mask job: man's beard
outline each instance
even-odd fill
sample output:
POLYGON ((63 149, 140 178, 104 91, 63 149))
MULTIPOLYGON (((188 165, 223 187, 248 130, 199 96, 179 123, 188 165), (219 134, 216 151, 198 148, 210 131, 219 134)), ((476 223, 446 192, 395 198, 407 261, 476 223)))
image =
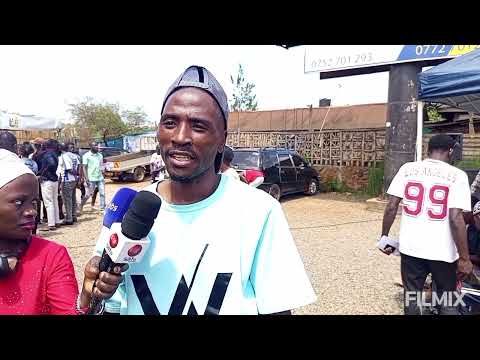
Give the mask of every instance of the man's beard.
POLYGON ((173 174, 170 174, 170 179, 175 182, 186 183, 192 183, 196 180, 204 175, 209 169, 210 168, 206 168, 205 170, 198 172, 200 173, 193 174, 189 176, 177 176, 173 174))

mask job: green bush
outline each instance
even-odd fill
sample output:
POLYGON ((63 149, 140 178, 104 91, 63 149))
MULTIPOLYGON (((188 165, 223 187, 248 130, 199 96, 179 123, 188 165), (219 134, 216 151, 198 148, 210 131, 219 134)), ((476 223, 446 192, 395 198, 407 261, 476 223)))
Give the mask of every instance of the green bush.
POLYGON ((384 166, 383 162, 378 162, 376 168, 370 168, 368 175, 368 184, 366 192, 369 195, 373 196, 377 196, 381 194, 384 180, 384 166))
POLYGON ((330 191, 337 192, 341 192, 345 191, 345 185, 341 182, 336 179, 333 179, 329 184, 330 191))
POLYGON ((455 166, 461 169, 480 169, 480 159, 478 160, 463 160, 455 162, 455 166))

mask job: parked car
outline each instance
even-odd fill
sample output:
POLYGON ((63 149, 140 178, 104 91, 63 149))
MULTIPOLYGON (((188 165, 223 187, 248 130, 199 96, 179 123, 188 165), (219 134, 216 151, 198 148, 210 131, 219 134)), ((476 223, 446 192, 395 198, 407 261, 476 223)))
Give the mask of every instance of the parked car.
POLYGON ((252 183, 258 177, 264 177, 263 183, 257 187, 265 191, 278 200, 284 195, 295 193, 304 193, 308 195, 315 195, 319 189, 320 183, 320 177, 317 171, 309 165, 307 161, 295 151, 289 149, 273 148, 236 148, 234 151, 234 158, 231 165, 234 168, 246 178, 248 183, 252 183))

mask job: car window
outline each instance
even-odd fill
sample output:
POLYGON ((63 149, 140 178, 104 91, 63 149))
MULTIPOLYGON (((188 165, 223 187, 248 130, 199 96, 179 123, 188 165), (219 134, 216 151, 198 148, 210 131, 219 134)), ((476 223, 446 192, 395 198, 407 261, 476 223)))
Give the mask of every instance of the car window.
POLYGON ((270 151, 263 153, 263 166, 264 168, 268 168, 273 166, 278 165, 278 161, 277 154, 274 152, 270 151))
POLYGON ((292 163, 289 154, 278 154, 280 165, 280 166, 285 167, 292 167, 292 163))
POLYGON ((259 152, 253 151, 234 151, 234 158, 232 162, 233 167, 245 169, 250 168, 258 168, 259 166, 259 152))
POLYGON ((292 153, 292 157, 295 167, 298 167, 307 166, 307 165, 303 159, 300 156, 293 154, 292 153))

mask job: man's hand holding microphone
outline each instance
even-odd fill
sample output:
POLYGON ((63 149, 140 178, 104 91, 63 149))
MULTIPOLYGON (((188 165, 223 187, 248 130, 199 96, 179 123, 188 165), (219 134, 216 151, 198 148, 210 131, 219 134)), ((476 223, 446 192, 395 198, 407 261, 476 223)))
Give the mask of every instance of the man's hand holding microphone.
POLYGON ((161 204, 160 197, 152 192, 144 191, 137 192, 131 189, 123 188, 118 191, 107 209, 100 238, 106 242, 102 256, 94 256, 85 267, 83 288, 78 300, 77 309, 79 313, 94 314, 104 313, 103 302, 112 297, 123 280, 122 273, 128 269, 128 264, 140 262, 148 249, 149 241, 146 237, 150 231, 158 214, 161 204))
POLYGON ((101 258, 100 256, 94 256, 86 265, 84 273, 84 280, 82 290, 80 297, 79 306, 82 310, 88 308, 91 302, 93 297, 103 300, 106 300, 112 297, 115 292, 122 281, 122 277, 121 273, 126 271, 128 268, 128 264, 120 264, 113 267, 113 274, 105 271, 100 272, 99 265, 101 258))

